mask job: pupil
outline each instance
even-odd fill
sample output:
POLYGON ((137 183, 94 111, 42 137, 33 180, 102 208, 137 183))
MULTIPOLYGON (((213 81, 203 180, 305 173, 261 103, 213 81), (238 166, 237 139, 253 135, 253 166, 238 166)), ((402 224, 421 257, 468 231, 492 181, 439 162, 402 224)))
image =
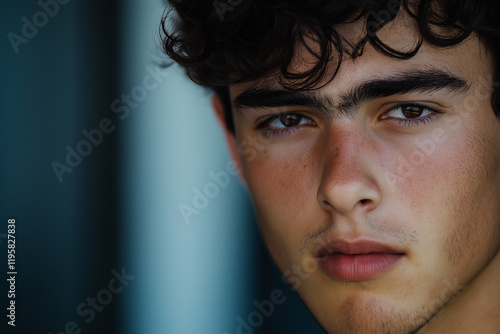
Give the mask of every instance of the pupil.
POLYGON ((423 108, 418 106, 404 106, 402 111, 405 117, 411 118, 415 118, 420 116, 422 114, 423 110, 423 108))
POLYGON ((288 115, 284 115, 280 117, 280 120, 284 126, 288 127, 297 125, 300 121, 300 116, 294 114, 290 114, 288 115))

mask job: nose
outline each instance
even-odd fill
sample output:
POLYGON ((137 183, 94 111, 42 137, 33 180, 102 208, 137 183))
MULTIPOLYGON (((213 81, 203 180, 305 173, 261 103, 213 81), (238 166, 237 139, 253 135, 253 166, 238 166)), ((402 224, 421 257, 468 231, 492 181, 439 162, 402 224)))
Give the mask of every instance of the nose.
POLYGON ((374 155, 374 146, 370 141, 369 136, 363 135, 362 130, 356 129, 354 125, 338 126, 329 133, 326 138, 320 166, 321 179, 317 194, 317 199, 319 203, 325 210, 339 213, 343 215, 349 215, 355 212, 368 212, 375 209, 380 203, 382 195, 375 176, 376 169, 374 155))

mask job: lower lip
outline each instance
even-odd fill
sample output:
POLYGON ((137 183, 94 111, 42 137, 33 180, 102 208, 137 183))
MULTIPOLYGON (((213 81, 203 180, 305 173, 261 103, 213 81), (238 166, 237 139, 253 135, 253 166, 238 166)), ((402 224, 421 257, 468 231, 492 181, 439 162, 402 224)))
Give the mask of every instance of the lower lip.
POLYGON ((357 282, 372 279, 388 271, 392 268, 405 256, 401 254, 383 253, 355 254, 352 255, 348 254, 336 253, 319 259, 319 263, 325 272, 331 277, 338 280, 347 281, 355 281, 357 282))

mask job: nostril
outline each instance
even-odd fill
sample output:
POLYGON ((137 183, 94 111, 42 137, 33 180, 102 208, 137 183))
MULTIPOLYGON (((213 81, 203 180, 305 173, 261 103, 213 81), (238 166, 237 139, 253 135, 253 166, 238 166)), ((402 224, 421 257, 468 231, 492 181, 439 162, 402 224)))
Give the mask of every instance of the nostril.
POLYGON ((371 201, 368 199, 363 199, 359 201, 360 203, 360 204, 364 205, 369 203, 371 201))

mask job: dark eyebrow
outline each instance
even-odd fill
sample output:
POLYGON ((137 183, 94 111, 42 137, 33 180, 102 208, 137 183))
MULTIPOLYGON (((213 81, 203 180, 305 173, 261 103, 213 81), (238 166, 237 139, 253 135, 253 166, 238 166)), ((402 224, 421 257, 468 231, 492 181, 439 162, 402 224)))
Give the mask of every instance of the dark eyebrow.
POLYGON ((334 107, 334 103, 329 99, 309 92, 288 90, 259 88, 251 88, 244 91, 235 98, 233 102, 234 107, 239 110, 249 108, 279 107, 288 106, 303 106, 315 108, 327 113, 330 108, 334 107))
POLYGON ((303 106, 312 107, 331 117, 332 113, 351 114, 357 106, 364 102, 389 96, 414 92, 430 92, 446 88, 453 92, 457 92, 466 90, 470 87, 466 81, 450 74, 440 71, 432 70, 434 71, 421 71, 397 74, 380 79, 371 80, 360 84, 338 98, 336 104, 332 98, 320 95, 315 91, 296 91, 279 89, 251 88, 244 91, 236 97, 233 102, 235 109, 242 110, 248 108, 293 106, 303 106))
POLYGON ((377 79, 363 83, 352 89, 341 97, 337 109, 344 114, 348 114, 363 102, 400 94, 404 94, 414 92, 430 92, 442 89, 447 89, 452 92, 459 92, 468 90, 470 86, 466 81, 450 74, 439 71, 425 72, 415 72, 400 74, 382 79, 377 79))

